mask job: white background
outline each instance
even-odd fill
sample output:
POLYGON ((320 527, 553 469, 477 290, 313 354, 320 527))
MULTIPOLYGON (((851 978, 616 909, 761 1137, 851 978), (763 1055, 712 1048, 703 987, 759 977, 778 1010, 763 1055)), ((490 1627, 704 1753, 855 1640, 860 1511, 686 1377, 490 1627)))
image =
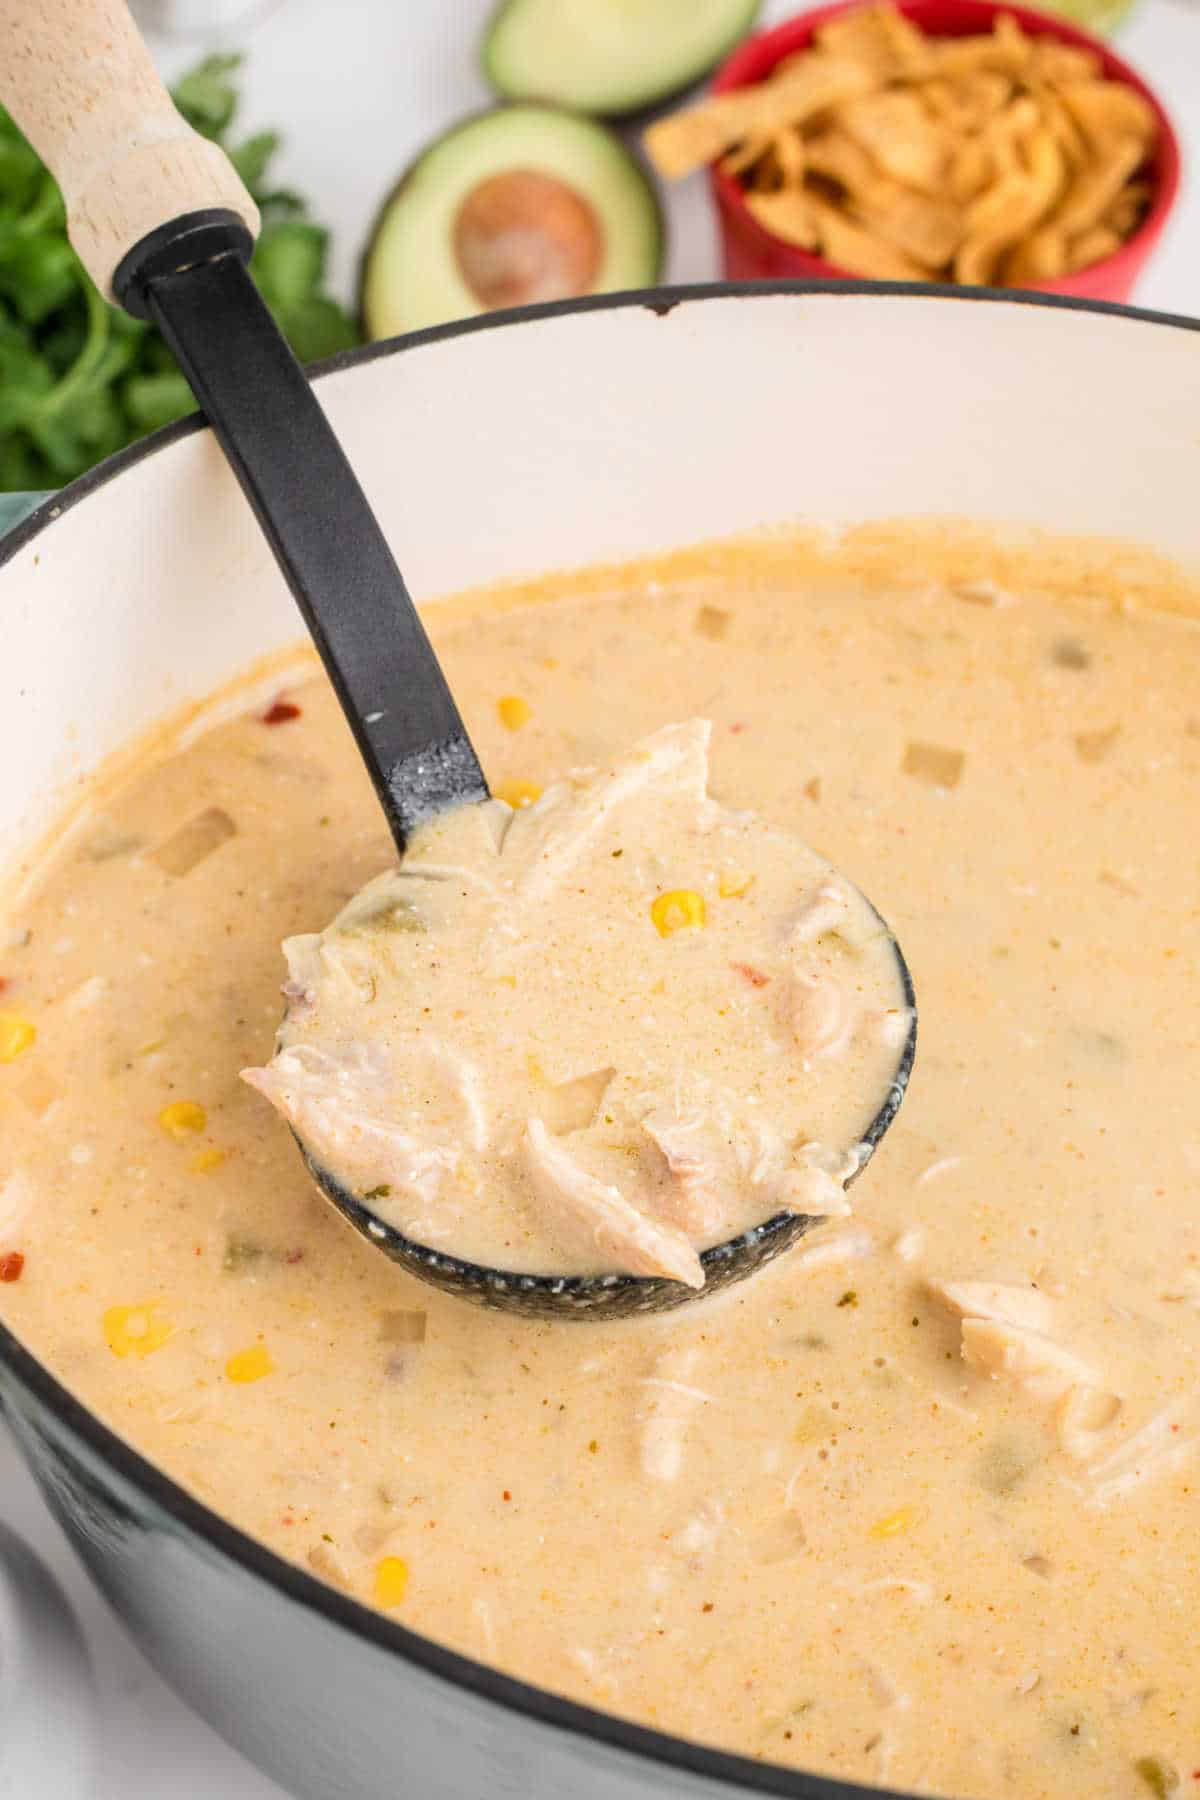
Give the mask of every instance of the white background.
MULTIPOLYGON (((142 0, 141 15, 174 23, 174 35, 153 40, 169 75, 222 41, 219 34, 178 35, 199 17, 228 21, 227 44, 247 48, 241 125, 247 130, 281 126, 288 140, 276 167, 280 180, 311 197, 316 214, 334 228, 333 283, 347 301, 353 298, 358 255, 375 211, 402 169, 430 136, 489 98, 474 65, 474 47, 490 0, 142 0)), ((12 1711, 25 1723, 20 1752, 32 1759, 20 1784, 20 1800, 283 1800, 282 1791, 249 1768, 166 1690, 94 1595, 46 1513, 0 1427, 0 1515, 35 1545, 59 1577, 81 1624, 93 1674, 93 1688, 68 1682, 62 1651, 50 1652, 43 1634, 52 1611, 41 1601, 21 1620, 16 1592, 0 1581, 0 1725, 13 1732, 12 1711), (26 1685, 52 1667, 60 1711, 41 1717, 26 1685), (71 1708, 80 1727, 78 1752, 67 1750, 71 1708), (16 1661, 4 1640, 18 1616, 16 1661), (95 1733, 87 1749, 87 1717, 95 1733)), ((1145 0, 1120 35, 1117 48, 1149 78, 1181 131, 1186 154, 1200 155, 1200 0, 1145 0)), ((1134 298, 1145 306, 1171 311, 1200 312, 1200 194, 1185 173, 1184 193, 1163 246, 1134 298)), ((671 193, 669 280, 705 280, 720 274, 703 182, 698 179, 671 193)), ((0 1798, 16 1800, 15 1769, 0 1748, 0 1798)), ((764 20, 772 22, 796 10, 795 0, 767 0, 764 20)))

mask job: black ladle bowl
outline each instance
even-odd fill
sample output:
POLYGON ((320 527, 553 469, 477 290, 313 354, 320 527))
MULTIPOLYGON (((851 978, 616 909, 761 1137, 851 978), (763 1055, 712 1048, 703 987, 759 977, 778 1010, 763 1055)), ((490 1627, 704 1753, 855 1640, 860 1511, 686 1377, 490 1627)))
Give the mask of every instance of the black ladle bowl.
MULTIPOLYGON (((695 1300, 712 1296, 754 1274, 795 1245, 822 1217, 787 1211, 779 1212, 738 1236, 700 1252, 705 1285, 699 1290, 669 1279, 616 1273, 566 1276, 501 1270, 456 1257, 414 1240, 378 1217, 312 1155, 298 1134, 293 1132, 313 1181, 340 1213, 379 1250, 414 1276, 443 1291, 491 1309, 556 1320, 603 1321, 670 1311, 695 1300)), ((860 1139, 860 1161, 845 1186, 857 1180, 895 1118, 906 1091, 915 1056, 917 1033, 915 993, 909 969, 895 937, 890 937, 910 1022, 887 1093, 860 1139)))

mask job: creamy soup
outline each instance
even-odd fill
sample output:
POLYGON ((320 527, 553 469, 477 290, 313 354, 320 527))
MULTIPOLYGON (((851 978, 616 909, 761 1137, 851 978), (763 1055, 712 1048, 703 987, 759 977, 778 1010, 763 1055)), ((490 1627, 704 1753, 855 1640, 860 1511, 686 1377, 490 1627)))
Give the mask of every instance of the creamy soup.
POLYGON ((796 1251, 740 1287, 661 1317, 603 1325, 526 1323, 441 1296, 401 1273, 342 1223, 309 1184, 286 1126, 238 1076, 269 1058, 281 1010, 282 938, 321 929, 390 858, 386 829, 325 682, 296 675, 266 703, 197 731, 97 797, 9 918, 0 968, 0 1312, 82 1400, 192 1491, 273 1548, 430 1636, 581 1701, 763 1760, 952 1796, 1118 1800, 1200 1791, 1197 1679, 1200 1314, 1200 1133, 1195 1104, 1200 986, 1191 844, 1200 769, 1195 626, 1185 618, 1073 599, 1059 569, 1051 591, 877 576, 764 577, 749 554, 698 585, 666 572, 615 591, 567 580, 525 604, 484 597, 431 619, 438 648, 497 791, 518 800, 678 719, 712 719, 712 794, 810 841, 877 903, 905 947, 921 1004, 921 1055, 901 1117, 851 1195, 854 1214, 815 1227, 796 1251))
POLYGON ((697 720, 663 727, 600 770, 579 771, 521 809, 499 799, 452 810, 415 833, 399 866, 372 880, 323 932, 286 941, 288 1011, 272 1065, 242 1072, 287 1117, 316 1161, 369 1209, 417 1242, 505 1272, 660 1275, 699 1290, 705 1281, 699 1250, 730 1241, 784 1211, 820 1218, 847 1214, 845 1184, 868 1159, 867 1135, 896 1078, 912 1025, 893 938, 871 905, 800 840, 748 812, 721 807, 707 793, 710 724, 697 720))

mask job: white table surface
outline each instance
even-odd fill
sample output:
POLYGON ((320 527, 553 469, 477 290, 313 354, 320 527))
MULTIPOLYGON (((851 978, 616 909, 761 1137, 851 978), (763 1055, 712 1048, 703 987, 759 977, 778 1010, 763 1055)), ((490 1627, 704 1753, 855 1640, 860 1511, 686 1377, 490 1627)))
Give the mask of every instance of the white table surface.
MULTIPOLYGON (((241 15, 257 12, 258 24, 230 33, 229 44, 247 49, 241 123, 247 130, 282 126, 289 139, 276 164, 280 179, 311 197, 316 213, 335 228, 334 285, 350 299, 361 244, 379 202, 419 147, 445 124, 488 101, 471 52, 490 0, 258 0, 246 0, 241 15)), ((27 1691, 15 1703, 13 1671, 0 1668, 0 1703, 18 1704, 28 1724, 26 1752, 46 1758, 36 1783, 23 1782, 20 1800, 268 1800, 287 1800, 280 1789, 250 1768, 168 1691, 114 1621, 79 1569, 0 1427, 0 1518, 21 1532, 57 1577, 81 1628, 94 1691, 79 1682, 78 1707, 94 1716, 93 1738, 68 1754, 59 1714, 32 1720, 27 1691)), ((1187 154, 1200 156, 1200 0, 1145 0, 1119 37, 1119 49, 1150 78, 1181 130, 1187 154)), ((1169 233, 1135 298, 1148 308, 1200 313, 1200 191, 1185 172, 1184 192, 1169 233)), ((671 192, 669 280, 706 280, 718 274, 713 228, 700 180, 671 192)), ((204 49, 222 46, 218 37, 155 44, 165 71, 176 73, 204 49)), ((29 1619, 24 1641, 49 1665, 51 1654, 29 1619)), ((795 0, 767 0, 768 23, 796 10, 795 0)), ((52 1656, 64 1707, 65 1661, 61 1644, 52 1656)), ((53 1610, 35 1595, 32 1602, 43 1630, 53 1610)), ((212 16, 230 15, 236 0, 213 0, 212 16)), ((0 1759, 0 1795, 17 1797, 0 1759)), ((0 1587, 0 1624, 15 1600, 0 1587)), ((194 16, 204 0, 187 0, 194 16)))

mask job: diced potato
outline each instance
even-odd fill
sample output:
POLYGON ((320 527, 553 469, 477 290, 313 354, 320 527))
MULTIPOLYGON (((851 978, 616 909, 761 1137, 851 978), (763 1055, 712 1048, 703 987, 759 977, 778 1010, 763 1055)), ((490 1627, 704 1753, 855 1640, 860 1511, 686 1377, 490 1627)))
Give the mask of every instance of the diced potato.
POLYGON ((212 807, 194 816, 150 852, 150 859, 166 874, 178 878, 187 874, 236 832, 234 821, 223 809, 212 807))
POLYGON ((398 1309, 385 1312, 380 1316, 380 1337, 385 1343, 418 1344, 425 1342, 427 1315, 423 1310, 398 1309))
POLYGON ((1104 760, 1110 753, 1120 734, 1120 726, 1114 726, 1106 729, 1087 731, 1075 734, 1074 742, 1077 755, 1083 763, 1096 764, 1104 760))
POLYGON ((945 790, 954 789, 960 781, 965 761, 964 753, 957 750, 912 740, 906 747, 901 766, 903 772, 929 785, 945 790))
POLYGON ((698 635, 714 641, 722 640, 727 636, 732 616, 727 610, 710 605, 702 605, 695 616, 694 629, 698 635))

